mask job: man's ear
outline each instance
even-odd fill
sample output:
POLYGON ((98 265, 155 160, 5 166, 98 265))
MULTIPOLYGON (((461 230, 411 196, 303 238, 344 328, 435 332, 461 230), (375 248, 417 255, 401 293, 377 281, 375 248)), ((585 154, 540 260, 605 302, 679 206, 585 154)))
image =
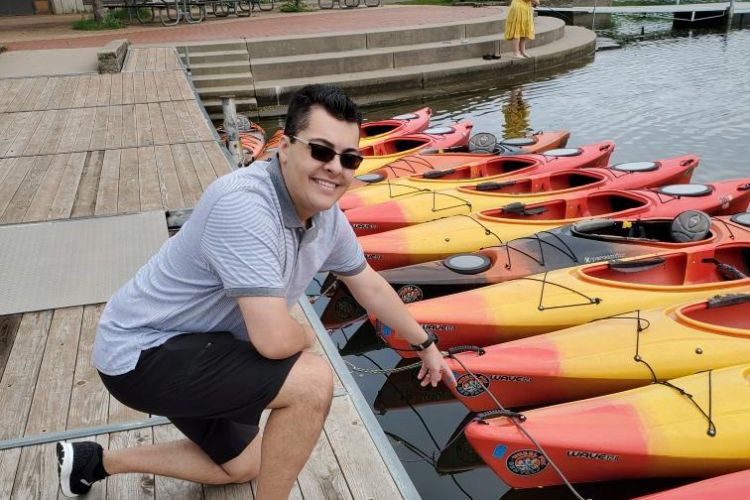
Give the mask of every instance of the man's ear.
POLYGON ((278 149, 279 157, 280 162, 282 166, 286 164, 288 156, 289 149, 291 145, 291 141, 289 137, 285 135, 280 138, 278 149))

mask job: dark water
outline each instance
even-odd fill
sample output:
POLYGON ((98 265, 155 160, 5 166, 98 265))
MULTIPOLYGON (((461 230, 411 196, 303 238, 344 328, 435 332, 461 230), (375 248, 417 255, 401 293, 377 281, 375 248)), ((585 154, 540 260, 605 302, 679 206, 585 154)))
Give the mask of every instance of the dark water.
MULTIPOLYGON (((484 131, 511 137, 527 127, 538 130, 570 129, 572 146, 609 139, 616 142, 613 162, 640 161, 690 153, 701 155, 702 163, 693 180, 703 182, 721 178, 750 176, 750 30, 723 33, 671 32, 670 37, 643 41, 631 40, 621 49, 597 53, 594 61, 584 67, 509 88, 489 88, 477 93, 452 95, 426 103, 433 107, 437 125, 465 119, 473 120, 475 132, 484 131)), ((453 454, 440 452, 464 424, 468 413, 458 402, 435 402, 440 392, 418 390, 412 375, 391 376, 388 382, 384 376, 354 373, 368 402, 384 414, 377 416, 423 498, 441 500, 468 498, 478 499, 572 499, 572 494, 561 488, 507 492, 508 488, 488 469, 472 459, 471 450, 460 440, 453 442, 453 454), (445 472, 462 469, 467 471, 449 474, 445 472), (436 470, 438 459, 443 473, 436 470)), ((680 482, 633 481, 580 488, 587 498, 606 499, 626 498, 674 486, 680 482)), ((394 352, 384 349, 344 357, 347 361, 363 368, 395 367, 399 358, 394 352)), ((354 326, 331 333, 340 348, 354 349, 357 342, 373 340, 366 326, 354 326)), ((366 110, 367 118, 378 119, 419 107, 422 102, 408 102, 366 110)), ((315 305, 321 310, 324 298, 315 305)))

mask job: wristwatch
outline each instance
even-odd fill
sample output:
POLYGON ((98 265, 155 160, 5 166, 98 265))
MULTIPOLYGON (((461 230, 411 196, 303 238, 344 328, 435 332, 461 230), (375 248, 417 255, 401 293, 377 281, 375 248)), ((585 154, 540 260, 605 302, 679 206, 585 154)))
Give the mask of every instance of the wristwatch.
POLYGON ((419 344, 410 344, 411 348, 416 351, 424 351, 433 344, 437 344, 438 340, 437 336, 432 332, 426 331, 428 338, 423 342, 419 344))

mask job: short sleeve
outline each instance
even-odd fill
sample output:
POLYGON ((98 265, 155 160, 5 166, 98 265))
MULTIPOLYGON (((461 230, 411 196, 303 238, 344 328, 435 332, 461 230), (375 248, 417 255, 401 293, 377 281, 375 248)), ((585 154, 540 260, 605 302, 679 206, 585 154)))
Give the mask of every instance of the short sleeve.
POLYGON ((263 198, 261 194, 244 191, 231 193, 223 196, 214 204, 207 218, 201 240, 201 250, 207 263, 218 276, 227 295, 235 297, 246 296, 261 296, 284 297, 283 268, 281 260, 285 254, 283 246, 283 227, 279 218, 273 209, 273 202, 263 198))
POLYGON ((366 262, 363 251, 350 224, 341 210, 336 208, 334 222, 334 242, 331 253, 325 262, 321 270, 334 272, 336 274, 346 276, 352 276, 357 274, 366 268, 366 262))

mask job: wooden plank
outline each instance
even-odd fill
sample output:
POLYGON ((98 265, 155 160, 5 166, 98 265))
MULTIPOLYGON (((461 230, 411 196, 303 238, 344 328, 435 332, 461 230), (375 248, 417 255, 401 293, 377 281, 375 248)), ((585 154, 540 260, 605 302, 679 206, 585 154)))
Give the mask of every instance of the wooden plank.
POLYGON ((122 73, 113 73, 112 76, 111 81, 110 100, 109 104, 112 106, 122 105, 122 73))
POLYGON ((5 158, 8 150, 20 131, 23 123, 25 121, 31 116, 31 112, 24 113, 17 113, 1 115, 0 116, 4 116, 8 121, 3 132, 0 136, 0 159, 5 158))
POLYGON ((188 112, 192 122, 196 140, 207 141, 217 140, 212 131, 213 127, 204 114, 203 114, 195 101, 183 101, 184 106, 188 112))
POLYGON ((32 89, 25 100, 20 106, 19 110, 28 111, 43 109, 38 107, 38 103, 42 97, 42 95, 50 78, 46 77, 38 77, 34 79, 32 89))
POLYGON ((132 73, 122 73, 122 104, 132 104, 135 102, 134 97, 134 81, 132 73))
POLYGON ((160 184, 159 179, 159 172, 157 168, 155 150, 153 147, 138 148, 138 169, 140 210, 145 211, 163 209, 160 184))
POLYGON ((188 150, 185 144, 172 145, 172 154, 181 188, 185 207, 194 207, 202 193, 200 181, 197 175, 188 150))
POLYGON ((95 116, 88 150, 92 151, 99 150, 103 150, 106 146, 107 130, 109 114, 109 107, 97 107, 95 116))
POLYGON ((83 108, 83 114, 82 121, 77 132, 75 144, 73 146, 73 150, 81 152, 89 150, 89 146, 91 142, 91 138, 96 116, 97 108, 93 107, 86 108, 83 108))
POLYGON ((76 109, 66 110, 68 114, 68 118, 59 143, 55 152, 56 153, 62 153, 73 152, 77 137, 77 135, 82 123, 84 115, 84 108, 74 108, 76 109))
POLYGON ((138 145, 137 124, 135 110, 135 105, 122 105, 122 148, 137 147, 138 145))
POLYGON ((6 90, 4 94, 0 94, 0 113, 7 112, 8 107, 13 101, 15 97, 23 85, 25 79, 13 79, 12 82, 6 90))
POLYGON ((33 166, 35 157, 23 157, 14 162, 7 172, 3 181, 0 185, 0 214, 4 213, 24 179, 33 166))
POLYGON ((166 48, 160 47, 156 49, 156 58, 155 71, 163 72, 166 68, 166 48))
POLYGON ((158 102, 159 100, 158 92, 156 86, 155 78, 153 72, 144 72, 143 74, 146 93, 147 102, 158 102))
POLYGON ((187 141, 178 122, 177 116, 174 108, 173 103, 158 103, 166 126, 169 142, 173 144, 184 142, 187 141))
POLYGON ((58 110, 49 110, 47 111, 37 111, 43 114, 36 129, 32 135, 22 154, 26 156, 42 154, 42 151, 45 149, 50 132, 55 127, 55 122, 58 118, 58 114, 63 113, 58 110))
POLYGON ((6 132, 10 132, 10 129, 13 123, 15 115, 10 113, 0 113, 0 141, 6 132))
POLYGON ((212 167, 217 177, 224 175, 231 172, 231 166, 227 158, 222 151, 223 146, 222 146, 215 142, 204 142, 203 146, 212 167))
MULTIPOLYGON (((107 481, 107 500, 127 500, 154 499, 154 476, 150 474, 135 473, 133 474, 121 474, 110 476, 107 481)), ((109 449, 112 450, 153 444, 152 428, 145 428, 136 430, 111 434, 110 438, 109 449)))
POLYGON ((57 469, 57 463, 54 448, 49 445, 38 445, 22 449, 11 497, 22 499, 43 499, 56 498, 58 492, 57 469))
MULTIPOLYGON (((12 170, 17 159, 16 158, 0 159, 0 190, 2 189, 3 183, 6 177, 12 170)), ((6 192, 6 196, 13 196, 12 195, 14 191, 8 195, 6 192)), ((0 191, 0 195, 2 195, 2 191, 0 191)), ((0 198, 0 202, 2 202, 2 198, 0 198)))
POLYGON ((310 457, 298 478, 298 483, 304 500, 327 499, 333 498, 340 499, 353 499, 328 439, 322 432, 310 457))
POLYGON ((53 119, 52 120, 51 127, 45 138, 39 154, 54 154, 58 152, 60 143, 66 130, 67 121, 70 120, 71 110, 58 109, 53 119))
POLYGON ((47 79, 44 89, 40 93, 36 102, 34 110, 45 110, 49 109, 49 103, 55 89, 57 85, 59 79, 55 77, 47 79))
POLYGON ((73 102, 72 106, 76 108, 84 107, 86 100, 87 95, 90 87, 91 75, 78 75, 78 84, 74 95, 73 102))
POLYGON ((198 141, 197 135, 198 136, 192 122, 192 118, 186 104, 190 101, 179 101, 170 103, 170 104, 175 110, 177 126, 179 126, 181 131, 187 142, 198 141))
POLYGON ((161 109, 158 103, 149 103, 146 105, 148 108, 149 120, 151 125, 152 139, 155 145, 169 144, 169 139, 165 122, 161 112, 161 109))
POLYGON ((74 371, 70 405, 67 421, 67 429, 87 428, 106 424, 108 419, 108 407, 109 395, 91 361, 93 345, 104 304, 88 305, 83 308, 78 354, 74 371))
POLYGON ((81 173, 88 154, 80 152, 69 155, 61 179, 60 184, 49 212, 49 219, 55 219, 66 218, 70 217, 72 208, 76 199, 76 192, 81 181, 81 173))
POLYGON ((325 432, 331 444, 354 498, 400 498, 401 496, 379 453, 353 405, 351 399, 348 395, 333 398, 331 410, 325 424, 325 432))
POLYGON ((168 84, 165 78, 166 73, 162 71, 163 72, 155 72, 154 75, 158 97, 159 101, 165 102, 171 100, 168 87, 168 84))
POLYGON ((2 113, 4 100, 7 97, 5 97, 13 84, 14 80, 7 78, 0 78, 0 113, 2 113))
POLYGON ((106 149, 122 148, 123 114, 123 108, 120 106, 112 106, 108 108, 107 128, 105 146, 106 149))
POLYGON ((142 72, 133 73, 134 91, 134 101, 137 103, 146 103, 148 102, 145 85, 144 76, 142 72))
POLYGON ((50 99, 47 105, 48 109, 60 109, 63 99, 68 79, 68 77, 56 77, 55 80, 55 86, 50 97, 50 99))
POLYGON ((160 190, 162 199, 162 206, 166 209, 173 209, 184 208, 185 204, 172 154, 172 149, 168 146, 155 147, 155 156, 159 179, 160 190))
POLYGON ((148 104, 136 104, 135 107, 136 131, 136 142, 139 147, 152 146, 154 142, 152 127, 149 111, 148 104))
MULTIPOLYGON (((162 476, 155 476, 155 489, 158 499, 203 500, 203 489, 201 484, 162 476)), ((177 428, 172 425, 164 425, 153 428, 154 444, 166 443, 184 439, 186 438, 177 428)))
POLYGON ((67 109, 72 107, 73 102, 75 95, 76 89, 78 85, 79 81, 76 76, 69 76, 65 78, 65 86, 63 94, 59 103, 59 109, 67 109))
POLYGON ((43 112, 37 111, 28 113, 27 118, 19 123, 19 129, 18 133, 9 146, 9 147, 5 153, 6 156, 20 156, 33 136, 34 131, 38 125, 43 115, 43 112))
POLYGON ((97 106, 108 106, 110 101, 112 81, 111 74, 108 73, 100 75, 100 81, 97 102, 97 106))
POLYGON ((4 371, 19 327, 23 314, 13 314, 9 315, 0 316, 0 378, 4 371))
POLYGON ((55 200, 67 164, 69 159, 69 155, 62 154, 49 157, 43 157, 44 161, 49 163, 49 167, 46 172, 23 218, 24 221, 42 221, 48 219, 52 205, 55 200))
POLYGON ((99 88, 101 84, 102 80, 102 75, 97 74, 91 76, 85 99, 84 106, 89 107, 96 107, 98 104, 99 88))
POLYGON ((201 143, 188 143, 187 146, 190 156, 203 191, 205 191, 212 182, 216 179, 216 175, 205 152, 201 143))
MULTIPOLYGON (((77 190, 72 190, 72 197, 69 193, 60 203, 60 207, 73 207, 68 209, 68 213, 73 217, 92 216, 95 212, 98 188, 104 155, 104 151, 94 151, 87 153, 77 153, 72 156, 68 166, 71 171, 68 175, 72 180, 71 185, 77 186, 77 190), (66 201, 71 200, 69 205, 66 201), (77 158, 76 155, 82 155, 77 158)), ((58 191, 58 199, 62 193, 58 191)))
POLYGON ((13 347, 0 383, 4 390, 0 392, 0 408, 13 410, 0 412, 0 439, 8 439, 22 437, 31 404, 39 370, 52 317, 52 310, 24 314, 18 329, 13 347))
POLYGON ((134 72, 138 62, 139 57, 141 52, 139 49, 135 49, 131 47, 128 51, 126 63, 122 71, 134 72))
POLYGON ((204 496, 205 500, 252 500, 254 496, 252 489, 252 485, 249 483, 243 483, 239 484, 217 485, 203 485, 204 496))
POLYGON ((36 79, 32 78, 24 78, 22 81, 22 85, 5 110, 7 112, 17 112, 22 110, 27 98, 32 90, 36 79))
POLYGON ((0 223, 14 223, 23 221, 25 215, 35 194, 39 187, 47 171, 49 164, 47 157, 39 156, 35 157, 31 157, 34 163, 17 190, 0 219, 0 223))
POLYGON ((119 182, 117 206, 118 213, 125 213, 138 212, 140 207, 138 159, 138 150, 134 148, 122 150, 120 162, 119 182))
POLYGON ((21 453, 21 449, 19 448, 0 450, 0 498, 7 499, 11 499, 12 490, 17 471, 21 453))
POLYGON ((187 100, 196 100, 196 96, 186 74, 181 71, 177 81, 181 91, 182 99, 187 100))
POLYGON ((147 60, 145 70, 152 72, 156 70, 157 56, 157 50, 154 48, 145 49, 146 53, 146 58, 147 60))
POLYGON ((178 83, 179 73, 176 71, 166 71, 161 75, 169 92, 169 97, 171 101, 183 100, 180 87, 178 83))
POLYGON ((117 204, 119 177, 120 160, 121 150, 105 150, 98 187, 94 215, 111 215, 117 213, 117 204))
POLYGON ((146 70, 146 68, 148 61, 148 52, 147 54, 148 49, 137 49, 139 53, 139 58, 136 70, 142 72, 146 70))

